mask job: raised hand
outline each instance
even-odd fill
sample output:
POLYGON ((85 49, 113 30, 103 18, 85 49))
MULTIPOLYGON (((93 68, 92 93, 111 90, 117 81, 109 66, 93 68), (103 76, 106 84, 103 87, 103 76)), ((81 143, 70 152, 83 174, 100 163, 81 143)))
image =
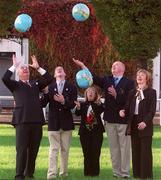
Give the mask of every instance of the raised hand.
POLYGON ((112 86, 108 88, 108 93, 111 94, 115 99, 117 95, 117 94, 115 89, 113 85, 112 86))
POLYGON ((76 103, 76 107, 79 111, 80 107, 80 102, 78 101, 74 101, 75 105, 76 103))
POLYGON ((16 56, 15 55, 14 53, 12 56, 13 66, 16 68, 20 65, 21 61, 22 60, 17 60, 16 56))
POLYGON ((101 105, 101 96, 99 94, 95 102, 97 105, 101 105))
POLYGON ((73 62, 77 65, 83 69, 87 68, 84 64, 84 63, 79 60, 77 60, 74 58, 73 57, 73 62))
POLYGON ((32 55, 31 57, 32 61, 32 64, 29 64, 29 66, 35 69, 39 69, 40 65, 39 67, 39 64, 35 55, 32 55))

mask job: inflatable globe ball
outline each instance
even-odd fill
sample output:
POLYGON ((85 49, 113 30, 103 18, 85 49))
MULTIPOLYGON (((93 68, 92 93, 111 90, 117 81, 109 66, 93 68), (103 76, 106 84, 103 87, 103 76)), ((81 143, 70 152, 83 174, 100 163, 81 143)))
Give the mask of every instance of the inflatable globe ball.
POLYGON ((21 32, 25 32, 29 30, 32 24, 32 18, 27 14, 22 14, 18 15, 16 19, 15 18, 14 26, 17 31, 21 32))
POLYGON ((90 14, 90 10, 89 10, 88 6, 82 3, 79 3, 75 5, 72 10, 72 14, 73 18, 77 21, 83 21, 87 20, 90 14))
POLYGON ((76 75, 76 79, 77 85, 81 88, 85 89, 92 85, 93 84, 93 80, 92 75, 88 69, 85 69, 78 71, 76 75))

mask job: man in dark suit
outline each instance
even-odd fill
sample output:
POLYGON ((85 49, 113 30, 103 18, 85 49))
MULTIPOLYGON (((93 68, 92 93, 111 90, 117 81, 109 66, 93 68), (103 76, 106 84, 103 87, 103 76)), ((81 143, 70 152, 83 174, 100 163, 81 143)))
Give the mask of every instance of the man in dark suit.
POLYGON ((39 65, 35 56, 31 56, 32 60, 32 64, 30 66, 38 71, 42 75, 43 79, 31 81, 29 80, 30 74, 28 65, 23 64, 17 61, 16 57, 13 54, 13 65, 7 70, 2 79, 4 83, 13 94, 15 102, 15 106, 13 112, 13 117, 12 124, 16 130, 16 174, 15 179, 20 180, 26 177, 32 178, 35 170, 35 163, 40 143, 42 136, 42 126, 44 123, 44 118, 42 109, 41 104, 39 98, 39 92, 51 82, 53 78, 43 69, 39 65), (19 81, 13 80, 10 78, 16 69, 19 77, 19 81))
MULTIPOLYGON (((122 62, 118 61, 117 61, 115 62, 114 62, 111 69, 112 75, 107 77, 106 76, 102 77, 99 77, 93 74, 93 82, 104 90, 105 94, 105 106, 104 117, 103 117, 105 124, 104 126, 108 136, 111 156, 113 171, 113 176, 116 177, 121 177, 128 178, 130 175, 130 137, 126 136, 125 135, 127 125, 127 121, 125 118, 121 118, 119 115, 119 110, 125 106, 128 94, 130 90, 134 88, 134 81, 130 80, 123 76, 125 71, 125 66, 122 62)), ((82 68, 87 68, 83 63, 78 60, 73 59, 74 62, 82 68)))
POLYGON ((71 111, 75 106, 74 100, 75 102, 77 99, 77 92, 76 88, 72 84, 65 80, 66 75, 64 71, 63 67, 59 66, 55 68, 55 73, 56 83, 55 81, 49 85, 47 94, 44 94, 44 99, 42 99, 42 103, 44 107, 49 101, 49 107, 48 128, 48 134, 50 146, 49 153, 49 166, 47 175, 47 179, 52 179, 57 177, 58 173, 57 161, 58 159, 59 149, 60 151, 60 170, 59 175, 62 176, 67 176, 68 174, 68 168, 67 170, 68 163, 68 159, 70 143, 72 135, 72 131, 74 127, 73 119, 71 111))

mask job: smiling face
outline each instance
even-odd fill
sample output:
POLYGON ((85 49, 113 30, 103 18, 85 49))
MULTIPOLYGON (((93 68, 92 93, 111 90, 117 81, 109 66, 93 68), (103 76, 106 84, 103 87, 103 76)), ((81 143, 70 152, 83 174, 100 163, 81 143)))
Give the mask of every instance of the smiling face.
POLYGON ((151 77, 150 73, 146 70, 145 69, 141 69, 137 72, 136 76, 136 80, 137 84, 139 87, 143 87, 150 86, 151 77))
POLYGON ((138 72, 136 78, 137 84, 146 84, 147 81, 146 74, 142 72, 138 72))
POLYGON ((55 68, 55 70, 54 77, 58 80, 64 80, 66 75, 62 66, 59 66, 55 68))
POLYGON ((29 78, 30 74, 28 65, 20 65, 19 69, 18 67, 18 72, 19 78, 20 80, 25 81, 29 80, 29 78))
POLYGON ((111 69, 112 74, 115 76, 123 76, 125 69, 125 67, 123 63, 119 61, 117 61, 113 63, 111 69))

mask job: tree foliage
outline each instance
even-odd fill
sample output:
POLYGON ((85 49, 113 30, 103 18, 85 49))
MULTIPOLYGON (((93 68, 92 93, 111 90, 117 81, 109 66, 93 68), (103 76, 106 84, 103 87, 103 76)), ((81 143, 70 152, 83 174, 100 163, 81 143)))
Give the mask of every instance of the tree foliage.
POLYGON ((114 46, 116 47, 120 54, 122 59, 141 59, 139 60, 154 58, 159 50, 161 41, 161 0, 92 0, 94 5, 98 16, 102 23, 104 31, 111 41, 114 46))
POLYGON ((45 66, 52 74, 56 65, 63 65, 66 71, 69 78, 72 80, 78 68, 73 64, 72 59, 74 57, 80 59, 90 68, 94 71, 98 73, 103 73, 109 71, 113 59, 117 59, 119 55, 115 51, 108 38, 102 31, 101 26, 96 17, 94 8, 92 3, 87 0, 20 0, 11 0, 10 2, 2 0, 0 3, 1 11, 0 18, 3 25, 3 28, 0 29, 0 33, 4 35, 11 34, 20 37, 28 37, 30 44, 30 54, 36 54, 42 66, 45 66), (13 26, 16 16, 21 13, 25 13, 29 14, 32 18, 33 22, 32 26, 28 32, 24 33, 20 33, 15 30, 13 26), (72 9, 74 5, 79 2, 86 3, 90 10, 90 15, 89 19, 84 22, 76 22, 72 16, 72 9))
POLYGON ((0 36, 5 36, 9 34, 10 34, 10 30, 13 28, 14 20, 19 9, 20 9, 21 5, 21 0, 8 0, 10 1, 4 0, 0 0, 0 36))
POLYGON ((21 34, 22 33, 17 33, 20 35, 26 36, 30 38, 30 42, 31 52, 36 51, 41 57, 43 63, 48 67, 50 72, 53 72, 54 67, 58 65, 63 65, 67 71, 68 77, 72 78, 76 71, 78 70, 72 61, 73 57, 80 59, 88 66, 98 72, 105 71, 106 65, 105 61, 103 66, 102 63, 97 63, 103 56, 103 52, 110 49, 108 38, 103 33, 99 22, 97 21, 94 10, 93 5, 86 0, 78 1, 74 0, 70 1, 65 0, 59 1, 44 1, 37 0, 33 1, 25 1, 19 13, 27 13, 32 17, 33 23, 32 27, 30 28, 29 32, 21 34), (83 22, 79 22, 75 21, 71 14, 73 6, 78 2, 82 2, 88 5, 90 12, 90 16, 87 20, 83 22))

